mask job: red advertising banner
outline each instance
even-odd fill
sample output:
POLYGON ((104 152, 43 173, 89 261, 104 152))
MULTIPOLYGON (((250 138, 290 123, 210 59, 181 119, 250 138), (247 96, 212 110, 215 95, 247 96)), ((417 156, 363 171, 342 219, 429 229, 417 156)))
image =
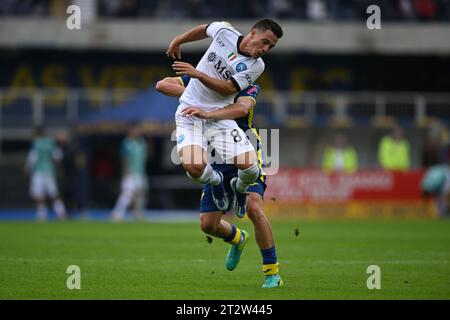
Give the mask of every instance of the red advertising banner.
POLYGON ((328 174, 320 170, 307 170, 295 168, 281 168, 277 174, 266 178, 268 187, 266 191, 265 198, 274 200, 284 203, 319 203, 340 202, 363 201, 385 200, 392 201, 421 200, 420 182, 425 171, 420 170, 405 172, 394 172, 379 170, 361 170, 352 174, 336 173, 328 174))

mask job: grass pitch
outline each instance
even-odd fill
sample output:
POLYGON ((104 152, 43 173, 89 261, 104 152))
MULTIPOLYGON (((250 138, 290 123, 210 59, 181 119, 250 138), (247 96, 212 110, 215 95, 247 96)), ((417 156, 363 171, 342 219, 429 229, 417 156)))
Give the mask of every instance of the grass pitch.
POLYGON ((151 299, 174 300, 207 299, 293 300, 304 299, 450 299, 450 221, 422 220, 354 220, 300 221, 272 221, 282 277, 286 287, 268 290, 260 288, 263 281, 260 254, 255 242, 253 228, 248 221, 236 223, 250 232, 251 238, 241 258, 241 264, 231 273, 224 268, 228 245, 218 239, 209 244, 197 223, 129 223, 115 224, 104 222, 51 222, 43 224, 28 222, 0 222, 0 299, 151 299), (72 264, 81 268, 81 290, 69 290, 66 285, 67 277, 66 270, 72 264), (381 270, 381 289, 369 290, 366 285, 368 265, 378 265, 381 270))

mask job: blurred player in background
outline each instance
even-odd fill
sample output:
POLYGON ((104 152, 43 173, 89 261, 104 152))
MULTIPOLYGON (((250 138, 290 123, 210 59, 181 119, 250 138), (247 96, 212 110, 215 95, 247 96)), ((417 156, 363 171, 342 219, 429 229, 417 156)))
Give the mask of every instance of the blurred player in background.
POLYGON ((123 219, 129 206, 133 203, 133 212, 136 218, 140 219, 144 217, 143 212, 146 206, 147 198, 148 184, 146 170, 146 166, 148 155, 148 150, 146 141, 141 135, 141 130, 137 124, 133 124, 129 129, 127 136, 122 143, 121 150, 123 170, 123 176, 121 184, 121 192, 112 213, 112 220, 119 221, 123 219))
POLYGON ((436 208, 438 213, 441 218, 448 216, 449 212, 450 181, 450 167, 445 164, 440 164, 431 167, 426 171, 421 183, 421 188, 424 195, 430 195, 434 197, 436 208))
MULTIPOLYGON (((262 170, 262 151, 260 138, 252 123, 253 117, 253 108, 256 103, 256 97, 259 92, 259 87, 253 84, 240 92, 234 99, 234 103, 218 110, 207 112, 200 108, 192 107, 185 109, 183 113, 196 116, 200 118, 216 120, 223 119, 234 119, 241 129, 248 134, 252 134, 255 139, 260 175, 255 183, 248 187, 248 204, 247 213, 254 226, 255 237, 263 259, 263 272, 265 276, 264 288, 281 287, 283 283, 279 274, 277 257, 271 225, 263 210, 263 197, 266 187, 265 182, 266 178, 262 170)), ((238 240, 242 231, 222 218, 223 213, 231 209, 231 204, 234 199, 228 182, 238 176, 238 168, 232 164, 222 164, 210 163, 213 169, 223 174, 229 206, 224 211, 218 208, 212 198, 212 186, 204 183, 200 206, 201 216, 201 227, 204 232, 213 236, 221 238, 232 245, 227 255, 226 268, 231 271, 237 267, 243 249, 249 237, 240 244, 238 240), (214 223, 210 223, 205 217, 214 217, 214 223)), ((184 76, 182 77, 169 77, 157 82, 156 89, 161 93, 172 96, 180 96, 189 82, 191 77, 184 76)))
MULTIPOLYGON (((174 38, 167 49, 166 55, 174 59, 181 59, 181 45, 209 37, 213 40, 195 69, 190 63, 176 61, 172 64, 177 75, 189 75, 192 79, 179 99, 180 104, 176 112, 176 122, 177 148, 183 166, 190 178, 202 184, 210 183, 213 191, 212 198, 218 208, 224 211, 228 206, 228 198, 226 194, 222 174, 216 171, 204 160, 208 141, 222 158, 226 163, 234 163, 238 168, 238 176, 231 181, 231 187, 234 194, 234 212, 238 217, 242 217, 246 214, 247 198, 246 189, 258 179, 260 172, 257 161, 257 157, 253 147, 243 132, 234 121, 226 119, 207 121, 194 115, 182 113, 188 106, 196 106, 208 111, 222 108, 227 105, 232 104, 236 94, 250 85, 263 73, 265 65, 261 57, 277 44, 278 39, 282 37, 282 29, 277 23, 269 19, 262 19, 251 28, 250 33, 244 36, 227 22, 216 22, 200 25, 174 38)), ((241 242, 245 241, 246 233, 242 232, 241 242)), ((211 219, 208 224, 215 224, 214 218, 210 215, 211 219)))
POLYGON ((36 203, 38 221, 45 221, 47 218, 47 210, 46 201, 48 197, 52 202, 53 208, 58 218, 61 219, 66 219, 66 210, 64 204, 60 198, 56 182, 55 163, 60 161, 62 157, 61 150, 57 147, 53 138, 46 135, 44 127, 37 127, 35 130, 35 136, 32 143, 32 146, 28 154, 25 166, 26 173, 31 174, 30 187, 30 194, 36 203))

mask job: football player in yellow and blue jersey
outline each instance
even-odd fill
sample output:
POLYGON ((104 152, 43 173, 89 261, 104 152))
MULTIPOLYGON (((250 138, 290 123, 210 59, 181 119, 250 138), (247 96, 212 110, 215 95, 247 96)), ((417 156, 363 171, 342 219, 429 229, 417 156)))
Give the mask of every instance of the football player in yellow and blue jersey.
MULTIPOLYGON (((210 111, 194 107, 188 107, 182 111, 185 116, 195 116, 200 118, 216 120, 221 119, 234 119, 242 130, 249 136, 249 140, 256 143, 255 147, 258 157, 258 163, 261 174, 255 183, 248 187, 248 202, 247 213, 254 226, 256 240, 261 252, 263 263, 263 271, 265 278, 262 288, 272 288, 284 286, 279 273, 279 267, 271 225, 263 210, 263 198, 266 187, 266 177, 261 169, 263 163, 261 141, 257 129, 253 127, 254 106, 260 89, 258 85, 252 84, 240 92, 234 99, 234 103, 223 108, 210 111)), ((222 214, 232 209, 235 196, 229 182, 236 178, 238 174, 238 168, 232 164, 212 163, 212 167, 223 174, 229 206, 226 211, 220 211, 214 203, 210 184, 204 184, 200 205, 200 217, 202 231, 212 236, 221 238, 232 245, 228 252, 226 262, 226 268, 231 271, 235 269, 239 263, 241 254, 249 237, 248 233, 221 218, 222 214), (206 215, 215 214, 217 218, 212 224, 210 219, 205 219, 206 215)), ((187 76, 181 77, 167 77, 157 83, 156 88, 161 93, 171 96, 180 96, 191 79, 187 76)), ((211 153, 214 159, 214 149, 211 153)))

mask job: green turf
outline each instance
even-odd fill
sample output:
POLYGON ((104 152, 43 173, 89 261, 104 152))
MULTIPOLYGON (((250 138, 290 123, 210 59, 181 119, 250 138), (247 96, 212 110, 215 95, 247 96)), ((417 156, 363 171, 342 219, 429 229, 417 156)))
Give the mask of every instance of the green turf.
POLYGON ((338 220, 330 221, 299 221, 273 222, 281 273, 286 286, 278 289, 260 289, 263 281, 260 254, 254 240, 253 229, 248 222, 242 223, 252 236, 237 269, 231 272, 225 270, 225 256, 229 246, 217 238, 210 245, 196 223, 124 223, 50 222, 45 224, 8 222, 0 223, 0 299, 234 299, 450 299, 450 221, 425 220, 391 221, 387 220, 359 221, 338 220), (381 267, 381 290, 367 290, 367 267, 373 264, 381 267), (68 265, 78 265, 81 269, 81 290, 69 290, 66 285, 68 265), (295 233, 296 228, 300 231, 297 237, 295 233))

